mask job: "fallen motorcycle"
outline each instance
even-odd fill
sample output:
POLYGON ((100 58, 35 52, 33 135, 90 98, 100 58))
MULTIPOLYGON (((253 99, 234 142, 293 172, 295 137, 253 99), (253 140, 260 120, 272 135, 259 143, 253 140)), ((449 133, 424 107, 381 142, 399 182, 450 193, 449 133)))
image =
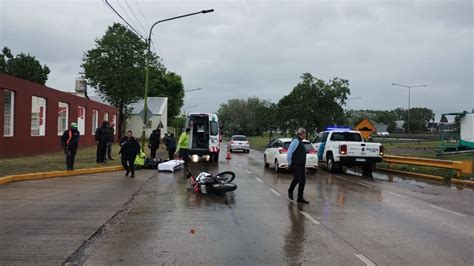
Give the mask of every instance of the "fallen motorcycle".
POLYGON ((237 189, 237 185, 232 183, 235 177, 235 173, 231 171, 225 171, 215 175, 206 172, 202 172, 195 178, 190 172, 188 175, 189 181, 195 193, 201 193, 205 194, 209 193, 216 194, 222 194, 228 192, 233 191, 237 189))

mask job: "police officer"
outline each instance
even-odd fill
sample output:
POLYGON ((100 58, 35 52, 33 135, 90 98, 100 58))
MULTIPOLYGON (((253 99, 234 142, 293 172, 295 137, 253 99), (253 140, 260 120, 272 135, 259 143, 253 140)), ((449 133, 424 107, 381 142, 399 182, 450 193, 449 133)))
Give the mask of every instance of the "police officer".
POLYGON ((293 179, 288 190, 288 196, 290 200, 293 200, 293 191, 298 183, 298 195, 297 202, 302 203, 308 204, 309 202, 303 197, 306 179, 306 171, 305 167, 306 163, 306 156, 307 152, 303 142, 306 136, 306 130, 303 128, 299 128, 295 136, 292 140, 289 147, 287 155, 288 167, 293 169, 293 179))
POLYGON ((107 142, 108 144, 110 138, 109 137, 108 127, 109 125, 108 121, 103 121, 102 126, 96 129, 95 136, 95 140, 97 145, 96 160, 97 163, 106 163, 107 159, 106 157, 107 149, 107 142))
POLYGON ((161 136, 159 134, 158 130, 153 130, 149 138, 149 142, 148 147, 150 148, 151 152, 151 159, 153 159, 153 161, 156 157, 156 153, 157 149, 159 149, 160 140, 161 136))
POLYGON ((131 174, 130 178, 134 178, 135 176, 134 171, 135 173, 135 166, 134 164, 137 154, 139 154, 141 149, 140 145, 136 139, 132 134, 132 130, 128 130, 127 135, 121 139, 119 143, 121 147, 119 154, 121 154, 121 162, 126 171, 126 176, 128 176, 130 172, 131 174))
POLYGON ((74 170, 74 163, 75 157, 78 147, 78 143, 80 134, 78 130, 77 129, 77 124, 75 123, 71 123, 71 125, 69 129, 64 132, 61 138, 61 145, 63 148, 66 155, 66 162, 67 170, 74 170))

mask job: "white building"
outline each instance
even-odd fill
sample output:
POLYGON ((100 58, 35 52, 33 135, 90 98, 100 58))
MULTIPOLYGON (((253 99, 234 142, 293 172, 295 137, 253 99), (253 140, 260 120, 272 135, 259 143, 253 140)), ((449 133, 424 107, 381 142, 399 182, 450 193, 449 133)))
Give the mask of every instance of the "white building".
MULTIPOLYGON (((145 130, 145 134, 148 139, 154 129, 161 128, 161 137, 163 137, 167 130, 167 121, 168 97, 149 97, 147 104, 148 108, 147 121, 147 125, 145 130)), ((128 106, 132 109, 129 117, 126 122, 126 130, 132 130, 133 134, 137 137, 141 137, 142 133, 143 126, 144 108, 144 99, 139 101, 128 106)))

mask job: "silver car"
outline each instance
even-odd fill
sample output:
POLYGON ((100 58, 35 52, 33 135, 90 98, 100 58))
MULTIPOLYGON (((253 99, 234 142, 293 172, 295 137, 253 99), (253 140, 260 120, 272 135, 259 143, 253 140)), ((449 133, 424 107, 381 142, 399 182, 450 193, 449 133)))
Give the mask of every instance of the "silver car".
POLYGON ((236 150, 240 150, 244 152, 249 153, 250 147, 249 142, 246 136, 242 135, 233 135, 230 140, 228 144, 229 146, 229 151, 232 152, 236 150))

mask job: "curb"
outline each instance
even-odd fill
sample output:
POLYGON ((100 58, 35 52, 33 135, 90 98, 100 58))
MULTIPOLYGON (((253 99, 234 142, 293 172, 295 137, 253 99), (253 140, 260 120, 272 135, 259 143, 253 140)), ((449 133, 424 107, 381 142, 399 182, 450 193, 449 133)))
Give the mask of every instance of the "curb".
MULTIPOLYGON (((417 177, 419 178, 432 180, 434 181, 445 182, 445 178, 444 177, 426 174, 416 173, 412 172, 408 172, 384 168, 377 168, 377 170, 394 173, 407 175, 417 177)), ((468 186, 474 187, 474 181, 468 180, 463 180, 459 179, 451 178, 450 183, 460 184, 468 186)))
POLYGON ((123 170, 123 166, 108 166, 110 167, 91 168, 79 169, 72 171, 57 171, 45 172, 33 173, 14 175, 0 177, 0 185, 9 183, 14 182, 30 180, 46 179, 51 178, 58 177, 73 176, 78 175, 98 173, 118 171, 123 170))

